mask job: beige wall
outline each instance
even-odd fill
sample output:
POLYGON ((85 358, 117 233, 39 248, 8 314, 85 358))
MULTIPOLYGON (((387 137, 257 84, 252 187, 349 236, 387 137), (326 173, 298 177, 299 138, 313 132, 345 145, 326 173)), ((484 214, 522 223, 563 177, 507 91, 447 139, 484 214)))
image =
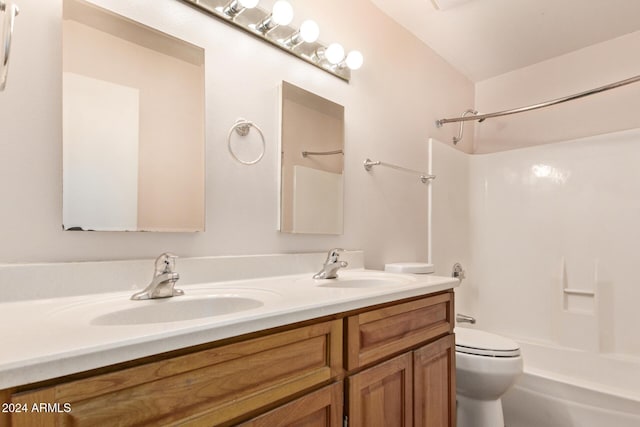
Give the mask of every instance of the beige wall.
POLYGON ((413 176, 392 170, 380 169, 367 174, 361 164, 366 157, 391 162, 419 170, 427 167, 427 140, 431 136, 448 142, 456 131, 453 126, 436 130, 434 119, 459 112, 474 104, 474 85, 402 27, 382 13, 369 0, 292 1, 296 13, 295 24, 312 16, 321 26, 321 39, 326 42, 341 41, 347 49, 359 48, 365 56, 365 62, 349 84, 175 0, 93 0, 97 4, 202 47, 206 49, 206 233, 87 233, 62 231, 61 96, 61 46, 62 4, 58 1, 21 0, 13 48, 8 89, 0 95, 0 175, 2 179, 0 219, 0 262, 151 258, 168 249, 181 256, 220 255, 321 251, 334 247, 365 250, 367 267, 380 268, 386 262, 426 259, 426 188, 413 176), (287 235, 277 232, 278 205, 278 86, 283 79, 345 106, 345 233, 340 236, 287 235), (265 134, 267 151, 261 162, 253 166, 239 165, 228 155, 226 133, 239 116, 256 122, 265 134))
MULTIPOLYGON (((635 54, 640 50, 640 32, 636 32, 579 50, 477 83, 476 88, 476 109, 481 113, 489 113, 538 103, 574 94, 638 75, 640 74, 640 55, 635 54)), ((566 140, 640 127, 640 82, 621 88, 540 110, 488 120, 475 125, 476 152, 484 153, 566 140)))

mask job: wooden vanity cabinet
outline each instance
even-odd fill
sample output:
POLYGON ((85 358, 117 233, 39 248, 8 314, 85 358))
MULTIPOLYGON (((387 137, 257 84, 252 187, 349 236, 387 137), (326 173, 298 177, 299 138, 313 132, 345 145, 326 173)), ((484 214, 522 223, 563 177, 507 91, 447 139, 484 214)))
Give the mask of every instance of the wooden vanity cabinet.
POLYGON ((12 403, 28 407, 41 402, 69 404, 71 411, 55 413, 13 413, 10 427, 53 426, 146 426, 170 425, 193 426, 234 425, 305 392, 312 391, 342 375, 342 322, 338 319, 234 343, 74 381, 66 382, 12 395, 12 403))
POLYGON ((453 293, 449 292, 358 314, 347 318, 347 368, 351 374, 347 377, 349 426, 412 427, 455 427, 455 347, 453 331, 453 293))
POLYGON ((97 371, 0 392, 1 399, 30 408, 41 403, 59 404, 59 411, 0 414, 0 425, 12 427, 53 426, 156 426, 160 425, 201 426, 288 427, 341 427, 345 416, 350 427, 391 427, 398 426, 455 427, 455 346, 453 336, 453 291, 380 305, 326 318, 283 327, 272 333, 258 333, 184 351, 131 362, 124 366, 97 371))

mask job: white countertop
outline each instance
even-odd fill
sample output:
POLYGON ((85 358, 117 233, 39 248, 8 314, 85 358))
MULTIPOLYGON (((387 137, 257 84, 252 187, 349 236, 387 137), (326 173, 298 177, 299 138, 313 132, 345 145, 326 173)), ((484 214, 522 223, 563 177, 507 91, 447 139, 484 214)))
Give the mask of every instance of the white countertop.
POLYGON ((255 279, 175 286, 184 290, 186 295, 162 300, 130 301, 131 291, 8 302, 0 304, 0 389, 31 383, 110 365, 160 353, 369 306, 442 291, 458 286, 458 279, 426 275, 406 275, 359 269, 341 271, 338 282, 329 280, 313 280, 309 274, 302 274, 255 279), (254 296, 262 302, 261 306, 233 313, 178 321, 119 325, 106 324, 115 312, 160 304, 171 305, 212 295, 254 296), (378 286, 368 286, 367 280, 382 284, 378 286), (393 284, 381 282, 392 279, 393 284))

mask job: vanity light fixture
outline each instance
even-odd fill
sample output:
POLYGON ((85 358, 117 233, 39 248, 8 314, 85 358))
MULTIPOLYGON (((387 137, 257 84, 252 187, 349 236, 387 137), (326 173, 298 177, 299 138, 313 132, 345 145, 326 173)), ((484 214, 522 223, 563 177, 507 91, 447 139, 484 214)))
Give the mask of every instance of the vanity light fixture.
POLYGON ((292 5, 287 0, 277 0, 270 11, 258 6, 259 0, 177 0, 188 4, 201 11, 215 17, 291 54, 304 61, 348 82, 351 77, 351 71, 362 67, 362 54, 356 51, 351 51, 345 58, 345 49, 336 42, 328 46, 318 41, 319 33, 319 25, 312 20, 306 20, 297 28, 291 25, 294 13, 292 5))
POLYGON ((222 9, 222 13, 228 17, 233 19, 234 18, 241 13, 246 9, 250 9, 256 7, 260 0, 232 0, 222 9))
POLYGON ((304 42, 308 43, 312 43, 318 40, 319 34, 319 26, 315 21, 311 20, 305 20, 301 25, 299 30, 295 32, 285 40, 283 42, 286 46, 292 48, 298 46, 304 42))
POLYGON ((258 23, 255 26, 256 31, 265 34, 272 30, 278 26, 285 26, 292 22, 293 16, 293 9, 290 3, 285 0, 278 0, 273 6, 271 14, 265 17, 258 23))

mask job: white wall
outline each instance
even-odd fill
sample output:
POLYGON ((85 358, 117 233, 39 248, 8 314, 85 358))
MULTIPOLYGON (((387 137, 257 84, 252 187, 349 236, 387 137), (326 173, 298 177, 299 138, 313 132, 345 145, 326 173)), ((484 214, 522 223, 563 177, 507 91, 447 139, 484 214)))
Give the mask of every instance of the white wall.
MULTIPOLYGON (((322 251, 335 246, 364 249, 369 267, 381 267, 386 262, 426 258, 426 195, 423 185, 410 176, 391 170, 363 171, 362 162, 366 156, 418 169, 426 168, 428 136, 450 141, 456 127, 436 129, 433 121, 447 111, 461 111, 474 103, 474 86, 423 44, 366 0, 293 1, 297 24, 309 16, 319 21, 324 42, 339 40, 348 48, 359 48, 365 54, 365 63, 348 84, 176 0, 100 0, 96 3, 206 49, 207 172, 206 183, 207 202, 206 233, 86 233, 62 231, 61 76, 61 1, 22 0, 16 26, 7 91, 0 93, 0 201, 0 262, 150 258, 168 249, 182 256, 322 251), (345 191, 345 234, 341 236, 282 235, 277 232, 277 86, 283 79, 346 106, 345 191), (264 130, 268 152, 259 164, 249 167, 235 163, 227 152, 226 137, 229 128, 239 116, 254 121, 264 130)), ((470 149, 470 137, 462 148, 470 149)))

